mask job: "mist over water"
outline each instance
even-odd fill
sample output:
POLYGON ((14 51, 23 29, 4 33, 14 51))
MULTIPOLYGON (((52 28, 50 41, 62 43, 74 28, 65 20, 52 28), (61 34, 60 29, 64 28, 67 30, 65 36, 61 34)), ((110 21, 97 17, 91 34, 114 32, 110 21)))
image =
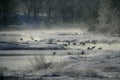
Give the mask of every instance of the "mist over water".
POLYGON ((120 65, 119 60, 120 62, 120 4, 120 0, 0 0, 0 80, 9 80, 7 79, 14 80, 71 80, 111 80, 120 80, 120 71, 119 69, 120 65))

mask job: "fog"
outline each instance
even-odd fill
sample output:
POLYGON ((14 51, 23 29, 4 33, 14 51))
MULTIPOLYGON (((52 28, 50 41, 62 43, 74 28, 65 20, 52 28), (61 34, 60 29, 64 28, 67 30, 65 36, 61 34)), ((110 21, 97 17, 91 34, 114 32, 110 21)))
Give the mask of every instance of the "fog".
POLYGON ((0 0, 0 80, 120 80, 120 61, 120 21, 120 0, 0 0))

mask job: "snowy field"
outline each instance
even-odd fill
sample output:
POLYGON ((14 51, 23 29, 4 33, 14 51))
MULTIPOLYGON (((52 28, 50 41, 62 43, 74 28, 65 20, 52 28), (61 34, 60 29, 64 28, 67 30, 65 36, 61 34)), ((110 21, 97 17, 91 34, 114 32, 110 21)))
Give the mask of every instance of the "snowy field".
POLYGON ((12 78, 10 80, 17 80, 18 77, 19 79, 20 80, 120 80, 120 61, 119 63, 120 57, 120 37, 114 37, 110 35, 96 34, 91 34, 85 31, 75 30, 39 30, 31 31, 33 30, 29 31, 7 31, 0 32, 0 66, 1 74, 5 75, 5 80, 8 80, 9 76, 10 77, 12 78), (44 63, 44 65, 50 63, 51 65, 46 68, 40 63, 44 63), (43 66, 41 70, 41 65, 43 66))

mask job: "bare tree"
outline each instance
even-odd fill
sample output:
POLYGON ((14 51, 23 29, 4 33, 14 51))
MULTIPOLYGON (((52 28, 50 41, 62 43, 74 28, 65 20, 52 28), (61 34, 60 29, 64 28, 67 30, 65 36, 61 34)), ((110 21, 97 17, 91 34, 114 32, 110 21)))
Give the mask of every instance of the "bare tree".
POLYGON ((101 0, 99 11, 99 15, 98 19, 99 23, 97 29, 101 32, 106 32, 107 31, 109 33, 118 33, 119 31, 119 30, 120 22, 119 24, 120 18, 120 11, 117 9, 119 9, 117 5, 118 1, 120 4, 120 1, 119 0, 101 0), (117 3, 115 2, 117 1, 117 3))
POLYGON ((16 13, 16 5, 17 7, 16 2, 15 0, 0 0, 0 24, 4 25, 8 25, 14 23, 13 17, 16 13), (12 18, 11 19, 11 17, 12 17, 12 18))
POLYGON ((22 0, 22 1, 24 4, 27 11, 27 13, 28 19, 29 19, 32 13, 32 11, 33 5, 32 7, 34 0, 22 0))

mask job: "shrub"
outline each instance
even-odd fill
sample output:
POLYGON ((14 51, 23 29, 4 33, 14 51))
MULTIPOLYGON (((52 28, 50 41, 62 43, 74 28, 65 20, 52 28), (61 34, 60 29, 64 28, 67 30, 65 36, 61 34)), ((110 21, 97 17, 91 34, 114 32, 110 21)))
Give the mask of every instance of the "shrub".
POLYGON ((52 63, 51 62, 47 62, 45 58, 45 56, 40 56, 38 57, 34 57, 33 60, 30 60, 33 67, 34 68, 38 70, 40 70, 50 68, 50 67, 52 63))
POLYGON ((0 67, 0 80, 4 80, 4 72, 9 69, 5 68, 7 67, 0 67))

